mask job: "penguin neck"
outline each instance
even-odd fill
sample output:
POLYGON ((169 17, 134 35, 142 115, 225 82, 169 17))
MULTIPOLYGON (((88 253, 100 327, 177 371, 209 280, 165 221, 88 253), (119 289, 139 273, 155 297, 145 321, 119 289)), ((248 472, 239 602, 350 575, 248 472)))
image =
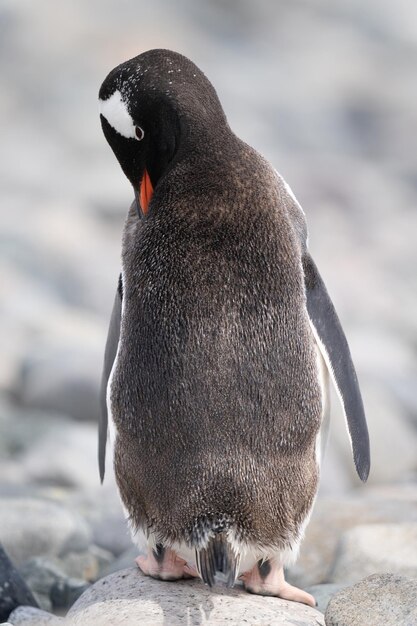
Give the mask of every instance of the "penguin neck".
POLYGON ((187 124, 181 134, 181 138, 178 149, 176 162, 189 161, 194 164, 203 163, 209 168, 219 161, 224 154, 229 154, 237 148, 238 142, 237 138, 231 130, 227 123, 220 122, 216 127, 210 124, 187 124))
MULTIPOLYGON (((234 183, 231 178, 236 178, 237 165, 242 158, 242 143, 227 125, 220 130, 218 128, 216 134, 200 127, 194 127, 188 136, 183 135, 175 157, 161 177, 155 190, 155 198, 160 206, 166 206, 169 214, 168 206, 174 207, 182 213, 193 213, 196 206, 202 202, 209 213, 213 213, 215 205, 224 205, 225 197, 233 187, 234 183), (195 198, 200 198, 196 204, 195 198), (183 199, 188 196, 187 202, 183 199)), ((244 181, 239 183, 239 187, 243 189, 244 181)))
POLYGON ((171 154, 161 151, 151 152, 146 160, 146 167, 155 188, 161 185, 170 172, 178 167, 182 169, 194 168, 197 172, 203 167, 208 170, 218 167, 226 154, 230 155, 233 144, 237 144, 238 140, 231 130, 227 123, 223 123, 214 129, 208 124, 195 124, 185 119, 181 125, 181 131, 175 140, 175 146, 171 154))

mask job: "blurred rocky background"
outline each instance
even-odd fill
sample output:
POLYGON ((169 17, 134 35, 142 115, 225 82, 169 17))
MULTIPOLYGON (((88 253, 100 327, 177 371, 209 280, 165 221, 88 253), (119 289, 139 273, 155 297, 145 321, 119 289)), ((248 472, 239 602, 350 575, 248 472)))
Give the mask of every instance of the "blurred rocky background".
POLYGON ((417 331, 417 156, 417 5, 410 0, 338 0, 235 0, 223 1, 167 0, 75 0, 65 3, 48 0, 3 0, 0 6, 0 192, 1 351, 0 366, 0 538, 43 608, 64 612, 89 583, 103 575, 131 565, 133 556, 109 465, 104 486, 99 485, 96 457, 96 425, 102 356, 119 269, 121 229, 133 193, 103 137, 98 118, 97 93, 102 80, 115 65, 147 49, 160 46, 180 51, 196 62, 214 83, 234 132, 267 156, 290 184, 307 213, 311 249, 332 296, 348 338, 361 383, 371 436, 372 470, 366 487, 356 477, 340 408, 334 398, 331 433, 316 510, 292 578, 301 586, 321 585, 316 594, 323 594, 322 610, 331 594, 374 573, 391 572, 399 576, 417 577, 417 331))

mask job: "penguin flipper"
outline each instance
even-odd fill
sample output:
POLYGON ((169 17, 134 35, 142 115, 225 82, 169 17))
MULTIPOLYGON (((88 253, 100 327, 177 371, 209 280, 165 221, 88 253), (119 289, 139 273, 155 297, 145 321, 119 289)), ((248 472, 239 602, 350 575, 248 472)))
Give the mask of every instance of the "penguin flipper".
POLYGON ((363 403, 355 370, 346 338, 333 304, 322 279, 314 262, 309 254, 305 249, 303 257, 303 265, 305 281, 307 310, 315 338, 339 396, 345 416, 352 447, 353 456, 357 472, 361 480, 365 482, 368 478, 370 466, 370 457, 369 438, 363 403))
POLYGON ((103 483, 105 471, 105 461, 108 425, 107 390, 109 379, 117 352, 119 340, 121 319, 122 299, 122 278, 120 274, 118 288, 116 294, 110 321, 105 351, 103 369, 100 392, 100 410, 98 440, 98 456, 100 479, 103 483))

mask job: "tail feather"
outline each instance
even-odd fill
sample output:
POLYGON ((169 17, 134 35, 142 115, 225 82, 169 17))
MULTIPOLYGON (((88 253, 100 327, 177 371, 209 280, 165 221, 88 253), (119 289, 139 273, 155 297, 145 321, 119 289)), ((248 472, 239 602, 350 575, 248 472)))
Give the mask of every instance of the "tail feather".
POLYGON ((198 572, 205 583, 211 587, 214 585, 216 573, 221 571, 226 577, 226 582, 228 587, 233 587, 238 573, 239 561, 239 555, 236 555, 228 541, 225 532, 220 532, 209 538, 206 548, 196 549, 196 563, 198 572))

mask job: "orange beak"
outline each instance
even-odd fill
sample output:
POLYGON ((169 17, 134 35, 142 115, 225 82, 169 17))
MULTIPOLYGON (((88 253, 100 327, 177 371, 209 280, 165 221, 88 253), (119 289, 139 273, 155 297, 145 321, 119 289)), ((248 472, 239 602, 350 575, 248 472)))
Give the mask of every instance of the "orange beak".
POLYGON ((148 211, 148 206, 153 194, 153 187, 148 173, 146 169, 145 170, 141 181, 140 188, 140 203, 143 214, 146 215, 148 211))

